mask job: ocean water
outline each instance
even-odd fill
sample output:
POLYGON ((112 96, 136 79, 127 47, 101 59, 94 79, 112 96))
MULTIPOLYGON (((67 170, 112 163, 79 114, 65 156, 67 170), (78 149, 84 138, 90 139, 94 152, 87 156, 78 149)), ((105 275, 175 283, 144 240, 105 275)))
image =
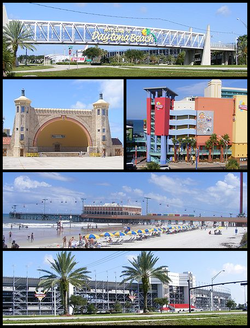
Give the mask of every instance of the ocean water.
POLYGON ((129 124, 133 125, 133 133, 135 134, 144 135, 143 126, 144 123, 143 120, 127 120, 127 124, 129 125, 129 124))

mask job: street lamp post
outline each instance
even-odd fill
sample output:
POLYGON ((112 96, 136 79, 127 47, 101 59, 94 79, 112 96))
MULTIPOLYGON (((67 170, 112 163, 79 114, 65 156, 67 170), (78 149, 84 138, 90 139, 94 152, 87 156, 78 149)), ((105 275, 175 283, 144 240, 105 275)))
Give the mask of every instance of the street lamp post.
POLYGON ((247 27, 246 23, 245 23, 239 18, 236 19, 239 20, 247 29, 247 27))
POLYGON ((213 283, 215 279, 220 273, 225 272, 225 270, 223 270, 219 271, 213 278, 212 276, 211 283, 211 309, 209 310, 213 311, 213 283))

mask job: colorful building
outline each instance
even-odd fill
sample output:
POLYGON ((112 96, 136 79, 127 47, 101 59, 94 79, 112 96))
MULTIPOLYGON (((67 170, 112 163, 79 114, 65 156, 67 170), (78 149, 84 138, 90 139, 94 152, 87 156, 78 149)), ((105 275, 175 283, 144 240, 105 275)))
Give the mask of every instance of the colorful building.
POLYGON ((239 160, 240 161, 246 160, 248 155, 247 148, 247 96, 245 95, 238 95, 234 97, 235 104, 233 118, 233 124, 232 147, 232 157, 239 160))
POLYGON ((166 87, 147 88, 143 89, 147 92, 147 162, 156 162, 161 164, 165 164, 169 161, 175 161, 179 159, 184 159, 188 161, 196 157, 200 160, 204 160, 211 159, 211 152, 214 159, 222 161, 231 156, 239 160, 247 159, 247 90, 240 88, 228 88, 222 87, 220 80, 213 80, 208 83, 208 87, 204 91, 205 97, 188 97, 180 101, 175 100, 177 94, 166 87), (216 135, 218 141, 211 147, 207 142, 216 135))
POLYGON ((115 203, 106 203, 102 205, 101 204, 97 205, 85 205, 84 208, 84 214, 95 214, 114 215, 142 215, 142 211, 141 206, 136 206, 119 204, 115 203))

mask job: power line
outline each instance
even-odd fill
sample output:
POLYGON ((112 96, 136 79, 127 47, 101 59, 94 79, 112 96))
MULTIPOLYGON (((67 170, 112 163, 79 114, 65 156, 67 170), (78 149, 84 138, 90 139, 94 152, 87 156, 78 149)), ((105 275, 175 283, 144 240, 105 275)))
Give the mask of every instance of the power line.
MULTIPOLYGON (((29 3, 31 4, 39 6, 48 8, 53 9, 69 12, 77 13, 87 15, 99 16, 104 17, 117 18, 124 19, 143 20, 153 20, 162 21, 170 23, 189 28, 191 27, 197 30, 204 31, 206 31, 206 29, 195 27, 179 23, 169 20, 163 18, 155 17, 139 17, 125 16, 111 15, 95 13, 82 11, 75 10, 62 8, 52 6, 44 5, 36 3, 29 3)), ((239 35, 237 33, 231 32, 219 31, 215 31, 211 30, 212 33, 229 34, 239 35)))

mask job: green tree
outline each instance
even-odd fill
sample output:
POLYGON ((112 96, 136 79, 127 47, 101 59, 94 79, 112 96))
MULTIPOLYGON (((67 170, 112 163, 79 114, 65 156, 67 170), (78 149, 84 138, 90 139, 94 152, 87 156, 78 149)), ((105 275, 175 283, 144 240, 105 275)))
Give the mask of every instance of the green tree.
POLYGON ((233 158, 229 159, 225 166, 226 170, 239 170, 240 168, 240 166, 236 159, 231 159, 233 158))
POLYGON ((144 55, 143 51, 138 50, 134 50, 128 49, 125 53, 125 57, 132 63, 134 62, 143 60, 144 56, 144 55))
POLYGON ((211 133, 210 139, 212 146, 213 151, 212 152, 212 159, 213 161, 214 152, 214 148, 216 144, 217 146, 218 142, 217 134, 213 133, 212 135, 211 133))
POLYGON ((159 279, 163 283, 168 283, 172 280, 168 276, 167 272, 163 266, 156 268, 154 267, 157 262, 160 258, 154 256, 152 252, 142 251, 140 255, 139 255, 134 259, 129 261, 132 267, 127 266, 123 266, 124 270, 122 272, 121 277, 125 277, 120 284, 130 281, 130 285, 134 281, 141 282, 142 284, 143 300, 144 298, 143 312, 146 313, 148 312, 147 299, 148 292, 150 288, 150 279, 155 278, 159 279))
POLYGON ((88 314, 92 314, 95 313, 93 314, 97 313, 97 309, 93 303, 88 303, 87 308, 87 312, 88 314))
POLYGON ((46 274, 41 277, 41 279, 38 285, 43 287, 47 290, 54 287, 54 286, 58 286, 61 294, 62 302, 64 309, 64 314, 68 314, 68 299, 69 283, 76 287, 80 288, 85 285, 86 285, 90 278, 87 274, 91 271, 86 271, 86 267, 79 268, 74 270, 75 267, 78 263, 74 259, 75 256, 72 256, 70 252, 65 251, 57 254, 57 258, 53 261, 49 261, 54 272, 42 269, 37 270, 46 274))
POLYGON ((35 46, 27 42, 31 40, 32 40, 33 34, 33 32, 25 27, 25 26, 21 21, 13 20, 14 21, 10 21, 7 25, 3 27, 3 36, 6 40, 6 42, 7 46, 11 47, 13 54, 14 59, 13 64, 13 66, 16 66, 17 62, 17 52, 19 47, 22 49, 36 50, 35 46))
POLYGON ((181 51, 178 55, 176 61, 176 65, 184 65, 184 61, 185 59, 186 53, 185 51, 181 51))
POLYGON ((14 58, 13 54, 10 49, 9 49, 5 38, 3 38, 3 76, 7 76, 11 71, 13 66, 14 58))
POLYGON ((209 139, 205 142, 205 146, 209 151, 208 162, 212 162, 211 152, 212 150, 213 145, 211 140, 209 139))
POLYGON ((154 302, 160 306, 160 310, 162 314, 162 308, 163 306, 168 304, 168 298, 156 298, 155 297, 154 302))
POLYGON ((218 143, 221 148, 221 157, 223 157, 224 149, 225 148, 226 148, 226 152, 225 150, 226 156, 226 160, 227 158, 227 156, 228 146, 230 142, 230 138, 228 134, 225 134, 221 136, 221 138, 218 143))
POLYGON ((124 306, 127 312, 128 311, 133 307, 131 306, 133 306, 131 302, 127 301, 126 301, 124 305, 124 306))
POLYGON ((230 309, 228 310, 235 309, 237 305, 236 302, 230 299, 230 300, 227 301, 226 306, 230 309))
POLYGON ((153 170, 152 171, 160 170, 160 165, 157 163, 154 162, 150 162, 146 164, 147 165, 140 170, 145 170, 149 171, 153 170))
POLYGON ((179 140, 175 138, 172 138, 172 142, 174 146, 174 161, 176 162, 177 161, 176 146, 178 143, 179 145, 179 140))
POLYGON ((94 58, 101 56, 102 52, 100 48, 96 47, 91 47, 83 51, 82 55, 85 56, 86 56, 93 61, 94 58))
POLYGON ((248 53, 247 44, 247 35, 243 35, 238 38, 237 46, 237 50, 238 62, 239 65, 247 65, 247 51, 248 53))
POLYGON ((73 307, 73 314, 76 314, 74 313, 81 311, 79 312, 83 313, 83 309, 86 305, 87 304, 87 300, 82 297, 83 296, 75 295, 71 295, 70 299, 69 300, 69 306, 73 307))
POLYGON ((123 312, 122 311, 122 306, 120 302, 116 301, 113 306, 113 308, 114 312, 119 313, 123 312))

